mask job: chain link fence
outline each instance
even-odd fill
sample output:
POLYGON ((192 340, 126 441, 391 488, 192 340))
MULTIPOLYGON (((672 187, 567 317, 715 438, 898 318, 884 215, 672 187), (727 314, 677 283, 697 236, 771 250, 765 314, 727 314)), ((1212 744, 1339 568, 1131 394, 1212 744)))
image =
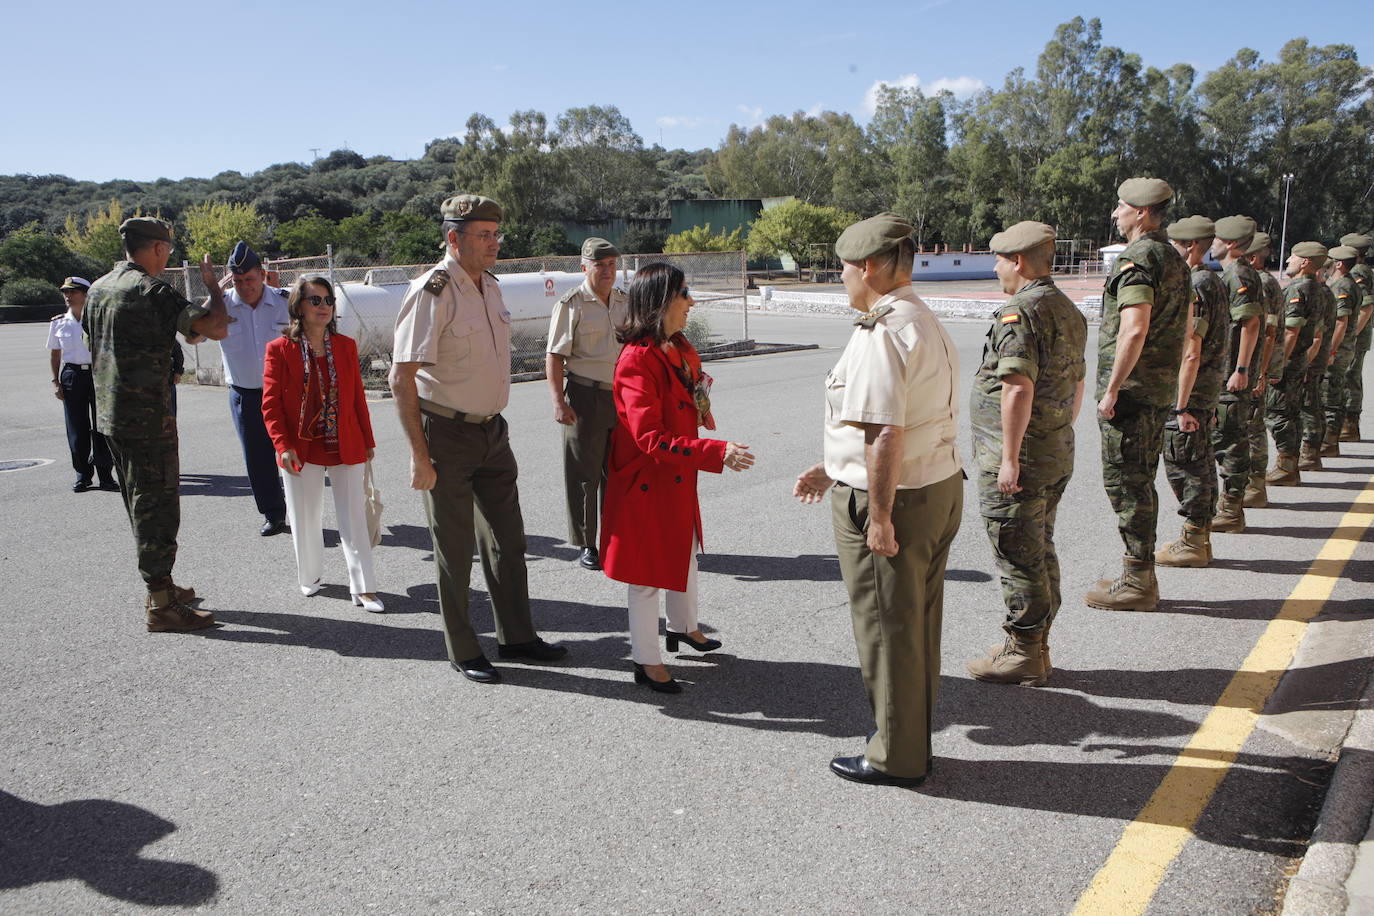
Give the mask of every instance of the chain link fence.
MULTIPOLYGON (((288 288, 304 275, 329 277, 337 292, 339 331, 356 339, 366 385, 384 389, 391 362, 393 326, 409 283, 432 268, 434 264, 392 265, 336 256, 331 252, 317 257, 286 259, 265 263, 270 283, 288 288)), ((668 262, 683 271, 696 303, 685 332, 704 357, 748 351, 754 347, 748 333, 746 257, 743 252, 708 252, 704 253, 622 255, 617 284, 626 289, 633 272, 652 262, 668 262)), ((519 381, 543 376, 549 317, 557 299, 583 281, 579 255, 500 260, 491 271, 501 279, 503 299, 512 316, 512 374, 519 381)), ((220 347, 211 342, 185 347, 187 370, 202 384, 224 384, 220 347)), ((166 269, 162 277, 194 302, 208 295, 195 264, 166 269)))

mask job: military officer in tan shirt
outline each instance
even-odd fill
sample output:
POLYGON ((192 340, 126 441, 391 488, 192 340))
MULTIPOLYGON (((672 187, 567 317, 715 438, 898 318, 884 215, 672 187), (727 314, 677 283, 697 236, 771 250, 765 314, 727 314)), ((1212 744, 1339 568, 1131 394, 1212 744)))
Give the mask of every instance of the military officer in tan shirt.
POLYGON ((611 383, 621 347, 614 332, 627 319, 627 294, 614 285, 619 251, 605 239, 592 237, 582 243, 582 268, 586 276, 582 284, 562 296, 551 313, 545 368, 556 422, 562 425, 564 440, 564 476, 569 519, 569 542, 581 549, 579 564, 586 569, 601 569, 598 553, 598 520, 606 478, 606 458, 610 435, 617 422, 611 383))
POLYGON ((918 786, 929 774, 931 722, 939 676, 944 572, 950 546, 959 528, 963 499, 962 470, 956 447, 958 352, 947 333, 910 285, 915 248, 909 222, 886 212, 851 226, 836 240, 835 251, 844 263, 842 276, 852 307, 863 313, 839 362, 827 377, 824 461, 804 471, 795 482, 794 495, 804 503, 815 503, 832 487, 832 518, 840 565, 848 591, 859 662, 876 725, 863 754, 832 759, 831 770, 843 778, 864 783, 918 786))
POLYGON ((490 273, 499 252, 501 207, 489 198, 466 194, 448 198, 441 207, 446 252, 443 261, 411 283, 397 319, 390 384, 412 453, 412 487, 423 493, 433 542, 441 613, 451 665, 469 679, 483 683, 497 683, 501 675, 484 656, 468 616, 468 591, 474 542, 479 551, 496 623, 499 657, 545 662, 563 657, 567 649, 540 639, 531 623, 525 558, 526 542, 518 496, 516 462, 510 447, 506 420, 501 416, 510 392, 510 314, 505 308, 496 276, 490 273))

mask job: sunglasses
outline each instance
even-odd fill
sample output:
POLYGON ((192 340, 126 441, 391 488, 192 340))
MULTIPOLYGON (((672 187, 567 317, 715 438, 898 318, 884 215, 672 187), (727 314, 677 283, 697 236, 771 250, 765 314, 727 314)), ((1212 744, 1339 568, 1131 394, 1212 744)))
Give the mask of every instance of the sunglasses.
POLYGON ((301 302, 306 303, 317 307, 323 304, 333 307, 336 303, 336 298, 331 295, 325 296, 313 295, 301 296, 301 302))

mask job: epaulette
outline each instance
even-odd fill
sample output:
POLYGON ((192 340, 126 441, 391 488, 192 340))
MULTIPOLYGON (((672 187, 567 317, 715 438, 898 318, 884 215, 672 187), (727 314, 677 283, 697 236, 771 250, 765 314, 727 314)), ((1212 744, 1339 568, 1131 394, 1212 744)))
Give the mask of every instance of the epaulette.
POLYGON ((435 268, 433 272, 423 288, 426 292, 436 296, 441 294, 451 280, 450 275, 442 268, 435 268))
POLYGON ((499 284, 501 279, 490 270, 485 270, 484 273, 495 281, 499 284))
POLYGON ((64 317, 67 313, 65 311, 54 316, 50 320, 50 322, 54 322, 64 317))
POLYGON ((865 314, 854 320, 853 324, 868 329, 872 329, 880 319, 893 311, 892 305, 882 305, 865 313, 865 314))

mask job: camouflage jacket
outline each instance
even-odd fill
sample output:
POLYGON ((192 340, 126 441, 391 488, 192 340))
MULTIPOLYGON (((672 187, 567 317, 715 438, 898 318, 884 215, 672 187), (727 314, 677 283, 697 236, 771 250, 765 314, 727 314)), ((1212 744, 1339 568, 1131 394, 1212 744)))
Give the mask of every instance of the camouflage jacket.
POLYGON ((1187 405, 1194 410, 1210 411, 1216 408, 1227 375, 1226 346, 1232 324, 1227 302, 1228 295, 1226 285, 1218 275, 1206 267, 1200 265, 1192 269, 1191 275, 1193 331, 1201 340, 1200 363, 1187 405))
POLYGON ((1261 341, 1259 348, 1262 356, 1264 336, 1271 328, 1275 334, 1275 340, 1271 347, 1271 356, 1265 372, 1271 378, 1281 377, 1283 364, 1282 347, 1283 308, 1284 302, 1282 288, 1277 279, 1268 270, 1258 271, 1263 288, 1262 299, 1265 307, 1266 327, 1261 332, 1261 341))
POLYGON ((1283 289, 1284 307, 1283 323, 1276 345, 1275 357, 1271 362, 1270 377, 1279 377, 1273 365, 1277 361, 1282 378, 1291 379, 1301 375, 1307 368, 1306 354, 1312 343, 1315 332, 1320 324, 1323 307, 1323 300, 1317 289, 1322 286, 1314 277, 1299 276, 1292 279, 1283 289), (1284 338, 1288 330, 1297 328, 1298 332, 1291 356, 1285 363, 1283 359, 1284 338))
MULTIPOLYGON (((1352 278, 1360 288, 1363 296, 1362 307, 1374 305, 1374 267, 1367 263, 1360 263, 1355 265, 1351 273, 1352 278)), ((1358 334, 1357 348, 1366 350, 1370 348, 1371 338, 1374 334, 1374 317, 1366 323, 1364 330, 1358 334)))
MULTIPOLYGON (((1347 319, 1347 327, 1339 349, 1343 353, 1355 350, 1357 336, 1355 332, 1358 322, 1360 304, 1363 298, 1359 286, 1351 276, 1342 277, 1333 275, 1327 282, 1327 286, 1336 300, 1336 320, 1347 319)), ((1325 349, 1330 353, 1332 340, 1328 339, 1325 349)))
POLYGON ((1078 383, 1084 379, 1087 323, 1081 312, 1048 277, 1031 280, 994 314, 969 399, 975 462, 982 472, 995 475, 1000 467, 1003 441, 1001 419, 1002 378, 1015 373, 1028 377, 1035 387, 1030 419, 1020 448, 1021 487, 1030 490, 1055 483, 1072 473, 1074 456, 1073 409, 1078 383))
POLYGON ((1321 372, 1325 370, 1329 362, 1330 345, 1333 339, 1337 315, 1337 303, 1336 294, 1324 283, 1315 280, 1314 298, 1320 302, 1320 326, 1314 329, 1314 339, 1319 335, 1323 342, 1307 369, 1321 372))
MULTIPOLYGON (((1262 335, 1264 310, 1263 297, 1263 285, 1259 274, 1244 258, 1234 260, 1223 269, 1222 278, 1227 290, 1230 319, 1230 328, 1227 341, 1227 357, 1224 371, 1227 377, 1240 365, 1247 365, 1246 387, 1243 391, 1250 391, 1256 378, 1256 373, 1249 370, 1258 357, 1260 339, 1257 335, 1255 349, 1245 354, 1239 354, 1244 320, 1253 317, 1260 318, 1260 331, 1262 335)), ((1221 397, 1234 397, 1233 393, 1223 389, 1221 397)))
POLYGON ((1171 246, 1162 230, 1154 230, 1131 242, 1115 261, 1103 293, 1103 314, 1099 334, 1097 399, 1104 395, 1110 380, 1115 359, 1121 309, 1147 303, 1152 305, 1148 331, 1138 361, 1121 386, 1121 395, 1155 406, 1172 406, 1175 400, 1184 326, 1191 296, 1188 265, 1171 246))

